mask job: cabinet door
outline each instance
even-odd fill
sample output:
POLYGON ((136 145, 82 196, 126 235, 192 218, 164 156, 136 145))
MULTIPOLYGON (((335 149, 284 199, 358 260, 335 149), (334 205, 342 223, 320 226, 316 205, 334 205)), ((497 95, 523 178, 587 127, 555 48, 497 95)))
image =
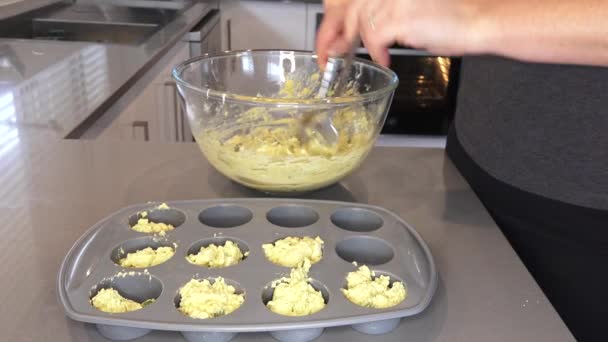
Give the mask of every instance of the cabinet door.
POLYGON ((184 141, 189 129, 187 125, 185 114, 177 90, 176 85, 172 77, 172 71, 175 66, 190 58, 190 49, 188 43, 183 42, 179 42, 174 55, 169 61, 154 82, 156 93, 156 98, 157 118, 160 123, 160 140, 166 142, 180 142, 184 141))
POLYGON ((172 49, 155 65, 124 95, 112 106, 104 116, 115 117, 98 136, 97 139, 112 140, 173 142, 182 141, 187 125, 182 129, 183 116, 180 109, 175 84, 172 80, 171 73, 174 66, 189 58, 189 45, 185 42, 178 42, 176 46, 172 49))
POLYGON ((127 120, 121 117, 121 120, 115 120, 105 129, 101 133, 97 138, 102 140, 123 141, 136 141, 145 142, 153 140, 153 137, 150 132, 150 120, 127 120))
POLYGON ((219 3, 222 11, 222 22, 223 50, 270 49, 302 50, 306 49, 306 3, 258 1, 246 1, 224 0, 219 3))
POLYGON ((208 53, 212 55, 220 53, 222 50, 222 34, 221 30, 222 26, 221 19, 207 36, 203 40, 201 50, 203 54, 208 53))
POLYGON ((135 131, 121 120, 115 119, 102 131, 96 139, 116 141, 117 140, 121 141, 130 140, 136 140, 135 135, 135 131))

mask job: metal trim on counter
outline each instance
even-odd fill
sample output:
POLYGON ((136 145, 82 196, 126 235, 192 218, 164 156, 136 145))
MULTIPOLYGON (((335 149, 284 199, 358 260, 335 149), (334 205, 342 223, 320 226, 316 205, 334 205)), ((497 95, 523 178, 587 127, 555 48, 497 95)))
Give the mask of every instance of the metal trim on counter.
POLYGON ((213 54, 218 53, 221 49, 221 16, 219 10, 212 10, 184 37, 183 41, 189 43, 190 47, 190 57, 198 56, 207 53, 213 54), (215 31, 219 32, 217 38, 212 38, 215 31), (215 41, 218 43, 211 43, 215 41))
POLYGON ((439 148, 444 149, 446 145, 447 136, 435 136, 413 135, 382 134, 381 134, 376 141, 375 146, 390 147, 411 147, 434 148, 439 148))
POLYGON ((127 26, 142 27, 155 28, 159 25, 150 23, 141 23, 127 22, 115 21, 109 22, 111 21, 97 20, 73 20, 58 18, 35 18, 32 20, 34 24, 39 23, 72 23, 79 24, 77 23, 86 24, 101 24, 111 26, 127 26))
POLYGON ((136 8, 148 8, 161 9, 182 10, 188 6, 188 1, 178 0, 78 0, 78 3, 83 4, 100 4, 109 5, 126 6, 136 8))
POLYGON ((219 23, 221 18, 219 10, 212 10, 202 19, 204 20, 199 21, 185 37, 184 41, 193 42, 199 42, 207 36, 215 27, 219 23))

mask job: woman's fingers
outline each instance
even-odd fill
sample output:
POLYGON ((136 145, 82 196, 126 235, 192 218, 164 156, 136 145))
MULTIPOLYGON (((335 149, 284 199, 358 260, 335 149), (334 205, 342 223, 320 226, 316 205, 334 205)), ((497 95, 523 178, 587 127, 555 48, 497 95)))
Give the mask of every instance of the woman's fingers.
POLYGON ((389 61, 388 47, 396 43, 430 51, 436 54, 463 54, 468 50, 479 51, 479 13, 483 13, 486 0, 325 0, 326 8, 326 19, 322 26, 317 47, 321 66, 326 63, 329 51, 339 54, 346 52, 359 34, 372 58, 380 64, 388 65, 389 61))
POLYGON ((349 42, 353 42, 359 35, 359 17, 362 11, 367 5, 366 0, 352 0, 350 5, 342 15, 344 15, 344 39, 349 42))
POLYGON ((316 51, 318 58, 318 62, 321 67, 324 67, 327 61, 330 50, 340 35, 342 35, 343 29, 343 18, 340 14, 330 10, 325 13, 322 24, 321 24, 317 33, 316 47, 316 51))
POLYGON ((319 30, 316 47, 319 65, 324 68, 328 58, 334 55, 342 55, 350 50, 355 39, 360 36, 373 60, 382 65, 388 66, 390 62, 390 57, 388 49, 395 42, 404 42, 403 32, 404 25, 408 25, 407 19, 412 3, 408 0, 326 0, 324 20, 319 30))
POLYGON ((390 66, 390 55, 389 51, 387 47, 373 44, 368 44, 367 47, 368 52, 373 61, 383 66, 388 67, 390 66))
POLYGON ((371 4, 367 7, 363 8, 358 17, 359 22, 358 24, 360 33, 363 41, 372 59, 383 66, 389 66, 390 62, 390 57, 388 49, 395 41, 395 35, 394 24, 391 20, 391 10, 392 6, 375 6, 371 4))
POLYGON ((352 44, 351 42, 344 39, 344 36, 340 36, 331 44, 328 50, 328 53, 329 57, 343 56, 344 55, 348 52, 350 51, 352 44))

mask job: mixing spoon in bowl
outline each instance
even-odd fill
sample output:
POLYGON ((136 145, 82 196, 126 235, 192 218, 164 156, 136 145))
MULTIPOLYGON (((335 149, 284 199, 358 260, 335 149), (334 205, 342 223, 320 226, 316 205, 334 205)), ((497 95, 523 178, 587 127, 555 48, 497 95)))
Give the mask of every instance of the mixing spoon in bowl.
MULTIPOLYGON (((329 57, 322 77, 320 86, 316 98, 323 99, 327 97, 328 93, 332 90, 331 97, 340 97, 346 88, 349 73, 354 56, 355 49, 360 44, 357 40, 349 53, 342 58, 329 57)), ((323 111, 319 112, 315 111, 303 115, 300 130, 300 136, 303 141, 307 141, 309 137, 309 132, 318 132, 323 139, 325 144, 332 147, 338 143, 339 137, 339 133, 332 121, 332 111, 323 111)))

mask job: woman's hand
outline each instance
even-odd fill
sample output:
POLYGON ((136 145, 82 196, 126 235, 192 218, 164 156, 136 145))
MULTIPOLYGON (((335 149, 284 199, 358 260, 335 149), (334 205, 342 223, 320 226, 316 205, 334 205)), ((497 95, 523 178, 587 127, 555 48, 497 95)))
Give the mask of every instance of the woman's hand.
POLYGON ((386 66, 389 64, 388 47, 396 43, 430 51, 437 54, 448 55, 459 55, 470 52, 478 39, 475 35, 476 18, 482 0, 324 0, 325 12, 324 19, 319 29, 316 48, 320 64, 325 66, 328 56, 343 54, 349 50, 354 39, 359 34, 374 61, 386 66))
POLYGON ((325 66, 328 56, 343 54, 348 51, 356 35, 360 35, 372 58, 377 62, 386 66, 389 62, 388 48, 395 43, 425 50, 438 55, 495 54, 531 62, 559 63, 608 66, 608 0, 510 0, 506 1, 488 0, 325 0, 325 18, 319 29, 316 47, 320 65, 325 66))

